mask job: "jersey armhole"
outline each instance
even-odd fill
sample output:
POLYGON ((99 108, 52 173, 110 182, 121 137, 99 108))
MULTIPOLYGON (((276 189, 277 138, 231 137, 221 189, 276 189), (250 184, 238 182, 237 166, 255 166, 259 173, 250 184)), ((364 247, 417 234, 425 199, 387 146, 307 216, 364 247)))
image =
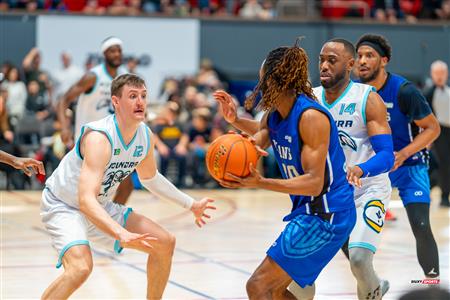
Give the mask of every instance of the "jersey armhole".
POLYGON ((367 89, 363 97, 361 112, 362 116, 363 122, 366 126, 367 123, 366 116, 366 106, 368 97, 371 91, 372 92, 376 92, 376 89, 373 87, 371 87, 367 89))
POLYGON ((146 131, 147 143, 147 147, 146 158, 148 154, 149 153, 151 144, 150 139, 150 132, 151 132, 150 128, 146 125, 144 125, 145 131, 146 131))
POLYGON ((99 79, 96 73, 94 72, 89 72, 95 75, 96 79, 95 84, 88 90, 83 94, 87 95, 91 95, 96 89, 97 88, 99 79))
POLYGON ((107 131, 106 130, 93 127, 85 125, 81 129, 80 137, 78 139, 76 143, 75 148, 77 156, 82 160, 84 159, 82 155, 81 154, 80 145, 81 147, 81 141, 84 136, 86 129, 92 131, 96 131, 102 133, 108 138, 111 148, 111 156, 113 152, 113 141, 111 137, 107 131))

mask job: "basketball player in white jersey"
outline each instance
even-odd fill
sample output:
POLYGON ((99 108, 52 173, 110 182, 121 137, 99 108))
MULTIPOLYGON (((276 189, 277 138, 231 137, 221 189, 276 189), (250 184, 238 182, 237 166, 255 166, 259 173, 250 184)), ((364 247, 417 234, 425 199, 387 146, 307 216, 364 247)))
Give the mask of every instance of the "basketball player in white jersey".
POLYGON ((125 248, 130 248, 148 253, 147 270, 147 299, 161 299, 168 279, 175 242, 174 236, 156 223, 124 206, 111 201, 111 197, 120 182, 133 171, 137 170, 141 183, 155 194, 173 201, 185 208, 191 210, 199 227, 205 224, 205 218, 210 218, 204 210, 216 208, 212 205, 213 200, 206 198, 196 201, 180 191, 157 171, 154 155, 154 138, 149 128, 143 123, 145 116, 147 92, 144 81, 136 75, 126 74, 114 79, 111 86, 112 102, 116 113, 100 120, 86 124, 82 127, 80 135, 75 146, 63 159, 58 167, 47 181, 42 197, 41 216, 46 228, 59 255, 57 267, 64 266, 64 273, 53 282, 44 292, 42 299, 67 299, 88 277, 92 270, 93 263, 90 242, 101 242, 118 252, 125 248))
MULTIPOLYGON (((104 62, 94 67, 63 95, 59 102, 57 112, 58 118, 62 126, 62 131, 61 135, 63 141, 70 149, 73 145, 74 139, 69 118, 66 115, 66 111, 72 102, 77 101, 77 106, 75 116, 75 140, 79 137, 81 128, 84 124, 101 119, 113 113, 111 104, 110 91, 111 82, 116 76, 127 73, 126 69, 122 65, 122 41, 115 37, 109 37, 102 42, 101 49, 104 56, 104 62)), ((134 188, 130 176, 121 184, 114 199, 115 203, 125 204, 134 188)))
POLYGON ((329 110, 335 121, 339 131, 339 137, 346 159, 348 181, 355 185, 354 197, 357 208, 357 222, 348 240, 348 254, 352 272, 357 280, 357 293, 359 299, 381 299, 389 287, 388 281, 379 279, 373 267, 373 258, 380 240, 380 235, 384 222, 384 216, 391 196, 391 184, 387 173, 394 165, 394 156, 391 132, 387 119, 387 111, 383 101, 372 86, 351 81, 350 76, 355 60, 356 51, 352 43, 343 39, 332 39, 324 44, 321 51, 319 63, 321 86, 312 89, 318 101, 329 110))

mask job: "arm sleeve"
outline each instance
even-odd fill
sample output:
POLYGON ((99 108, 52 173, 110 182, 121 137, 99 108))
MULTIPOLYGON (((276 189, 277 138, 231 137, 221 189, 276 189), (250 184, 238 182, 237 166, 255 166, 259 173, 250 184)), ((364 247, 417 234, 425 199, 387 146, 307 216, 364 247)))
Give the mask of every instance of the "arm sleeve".
POLYGON ((421 92, 412 84, 412 83, 408 82, 403 85, 400 88, 398 96, 399 105, 401 112, 405 114, 408 118, 410 122, 422 119, 432 113, 431 109, 427 101, 421 92))
POLYGON ((389 134, 381 134, 370 137, 370 141, 373 149, 376 154, 367 161, 363 163, 358 165, 362 169, 363 173, 362 177, 372 177, 389 171, 393 167, 395 159, 394 155, 393 146, 392 136, 389 134))
POLYGON ((149 179, 140 179, 141 184, 148 190, 159 197, 161 197, 170 200, 183 207, 187 209, 190 209, 195 200, 188 195, 182 192, 176 187, 168 180, 157 171, 154 177, 149 179))

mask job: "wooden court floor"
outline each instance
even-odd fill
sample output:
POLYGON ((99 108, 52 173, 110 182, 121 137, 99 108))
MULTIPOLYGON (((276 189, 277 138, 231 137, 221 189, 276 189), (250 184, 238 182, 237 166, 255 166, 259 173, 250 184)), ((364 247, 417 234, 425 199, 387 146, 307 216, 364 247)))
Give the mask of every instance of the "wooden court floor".
MULTIPOLYGON (((218 209, 209 224, 200 230, 195 226, 191 214, 166 201, 155 199, 148 193, 140 191, 134 192, 129 204, 135 210, 157 221, 177 236, 177 243, 170 280, 163 299, 246 299, 245 284, 250 275, 264 257, 266 250, 276 238, 284 227, 282 217, 290 210, 290 201, 286 195, 258 190, 187 190, 190 195, 197 197, 209 196, 215 198, 218 209)), ((63 271, 54 268, 58 256, 51 246, 50 239, 43 230, 39 214, 40 192, 2 192, 0 193, 1 211, 1 259, 0 299, 27 299, 38 298, 49 283, 63 271)), ((145 299, 146 278, 145 273, 146 255, 127 249, 121 256, 114 256, 106 249, 94 247, 94 270, 87 282, 73 295, 72 299, 145 299)), ((385 226, 382 241, 375 258, 375 267, 381 277, 389 280, 392 287, 384 299, 396 299, 403 293, 412 289, 425 287, 420 284, 413 284, 411 280, 424 279, 416 258, 415 243, 401 201, 393 200, 390 205, 398 220, 385 226)), ((316 299, 356 299, 356 285, 345 257, 340 252, 321 274, 317 282, 316 299)), ((449 210, 438 207, 438 190, 432 190, 433 200, 431 212, 432 227, 440 251, 441 287, 449 289, 449 210)), ((399 199, 394 191, 392 199, 399 199)))

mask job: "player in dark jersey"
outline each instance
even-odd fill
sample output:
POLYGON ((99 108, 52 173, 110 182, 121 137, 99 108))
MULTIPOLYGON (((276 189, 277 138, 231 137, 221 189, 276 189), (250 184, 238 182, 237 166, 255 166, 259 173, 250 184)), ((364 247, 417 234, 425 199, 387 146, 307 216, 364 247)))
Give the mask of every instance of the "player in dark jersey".
MULTIPOLYGON (((297 299, 287 288, 293 279, 301 288, 312 287, 320 272, 334 256, 348 237, 356 222, 356 213, 353 198, 353 189, 347 181, 344 168, 345 158, 339 143, 336 125, 330 113, 315 101, 311 85, 308 79, 308 57, 303 49, 296 45, 292 47, 280 47, 270 52, 260 70, 260 80, 255 90, 247 101, 247 106, 251 108, 256 97, 261 90, 263 96, 259 106, 266 112, 254 136, 257 145, 264 148, 272 145, 283 179, 263 178, 252 165, 250 174, 247 178, 232 177, 237 182, 221 181, 222 186, 233 188, 246 187, 257 187, 289 194, 293 204, 292 212, 283 219, 288 222, 282 233, 267 251, 267 256, 253 274, 247 283, 247 292, 250 299, 297 299)), ((228 103, 233 100, 225 91, 218 91, 213 96, 221 103, 228 103)), ((249 126, 240 126, 232 122, 238 129, 254 133, 252 121, 248 121, 249 126)))
POLYGON ((379 94, 383 99, 387 107, 389 124, 392 130, 395 155, 394 167, 389 176, 393 187, 397 187, 401 198, 406 209, 409 220, 416 242, 418 260, 426 276, 432 278, 439 277, 439 259, 437 246, 431 230, 429 218, 430 196, 430 184, 428 174, 428 154, 427 147, 440 135, 440 126, 425 98, 412 83, 399 75, 387 72, 386 67, 391 59, 391 48, 387 40, 381 35, 366 34, 360 38, 356 45, 358 55, 357 60, 357 72, 361 82, 374 86, 379 94))

